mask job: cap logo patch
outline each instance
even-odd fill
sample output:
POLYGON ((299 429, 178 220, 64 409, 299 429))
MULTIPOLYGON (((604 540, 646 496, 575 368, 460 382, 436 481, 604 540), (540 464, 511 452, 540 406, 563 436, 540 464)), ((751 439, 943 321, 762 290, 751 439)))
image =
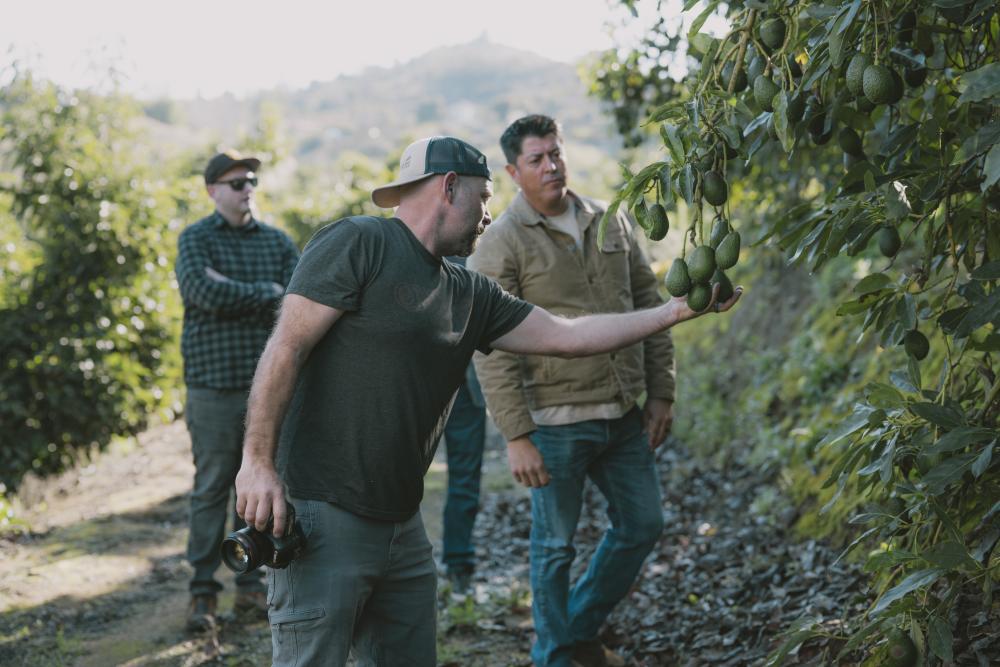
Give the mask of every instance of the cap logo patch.
POLYGON ((412 155, 407 155, 403 160, 400 165, 400 169, 405 169, 409 167, 412 159, 412 155))

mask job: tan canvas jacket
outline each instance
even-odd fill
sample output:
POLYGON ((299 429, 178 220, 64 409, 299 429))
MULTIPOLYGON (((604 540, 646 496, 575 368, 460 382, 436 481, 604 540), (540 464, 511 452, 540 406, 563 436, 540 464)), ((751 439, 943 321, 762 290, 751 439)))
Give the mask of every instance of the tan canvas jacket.
MULTIPOLYGON (((577 202, 577 216, 583 232, 582 249, 577 249, 572 238, 550 226, 546 218, 533 209, 520 192, 511 204, 488 228, 467 266, 496 280, 509 292, 554 314, 572 317, 597 313, 624 312, 658 305, 663 302, 657 291, 658 282, 638 244, 631 223, 622 212, 609 224, 601 252, 596 245, 598 226, 606 205, 571 193, 577 202)), ((629 404, 647 390, 649 397, 674 400, 674 371, 673 348, 669 332, 663 332, 617 352, 573 359, 533 355, 515 355, 497 350, 489 355, 475 354, 475 364, 492 417, 508 441, 536 430, 529 410, 559 405, 620 401, 629 404)))

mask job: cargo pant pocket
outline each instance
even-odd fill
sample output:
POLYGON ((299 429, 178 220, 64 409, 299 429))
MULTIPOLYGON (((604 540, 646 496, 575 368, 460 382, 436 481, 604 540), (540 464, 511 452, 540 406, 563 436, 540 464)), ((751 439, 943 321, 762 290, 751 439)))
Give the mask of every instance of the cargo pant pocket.
POLYGON ((273 651, 273 667, 292 667, 300 665, 300 660, 316 653, 316 645, 324 643, 323 629, 325 610, 321 608, 297 610, 272 613, 270 617, 273 651))

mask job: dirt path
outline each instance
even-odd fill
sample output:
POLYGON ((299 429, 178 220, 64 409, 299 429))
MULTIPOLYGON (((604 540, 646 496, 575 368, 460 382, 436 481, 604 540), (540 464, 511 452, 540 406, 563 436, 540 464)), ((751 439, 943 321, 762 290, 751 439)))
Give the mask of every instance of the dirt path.
MULTIPOLYGON (((218 635, 192 638, 184 630, 189 568, 184 558, 187 505, 193 471, 187 433, 181 421, 149 430, 135 441, 119 443, 87 466, 49 480, 28 482, 20 492, 20 515, 32 527, 29 534, 0 540, 0 665, 76 665, 87 667, 164 665, 187 666, 219 662, 228 665, 270 665, 270 637, 266 622, 240 626, 226 613, 218 635)), ((427 494, 423 508, 429 536, 439 546, 446 467, 436 461, 427 479, 427 494)), ((510 488, 495 446, 488 455, 484 487, 493 491, 510 488)), ((452 647, 445 641, 442 653, 453 658, 477 649, 475 642, 459 636, 452 647)), ((479 615, 471 613, 443 614, 445 628, 457 628, 456 635, 479 615)), ((228 574, 220 570, 220 579, 228 584, 219 601, 223 612, 231 608, 233 592, 228 574)))
MULTIPOLYGON (((183 628, 190 569, 184 559, 188 494, 193 473, 187 433, 181 422, 151 429, 134 441, 117 445, 90 464, 53 479, 26 484, 21 491, 21 514, 32 527, 28 534, 0 539, 0 665, 104 667, 108 665, 183 667, 206 664, 247 666, 270 665, 270 634, 265 622, 240 624, 227 613, 232 603, 231 578, 221 578, 230 586, 221 596, 222 623, 215 634, 191 638, 183 628)), ((618 606, 602 636, 635 666, 680 665, 757 665, 781 642, 780 633, 799 616, 808 614, 834 631, 845 616, 857 612, 861 579, 855 569, 833 564, 836 553, 812 542, 792 543, 787 533, 787 518, 753 509, 773 495, 764 473, 743 468, 721 471, 702 467, 675 442, 658 451, 668 529, 627 600, 618 606)), ((475 532, 481 558, 473 596, 459 599, 442 584, 439 599, 439 664, 444 666, 527 667, 532 639, 528 582, 529 499, 526 490, 515 488, 506 469, 502 445, 495 433, 485 455, 483 508, 475 532)), ((580 524, 576 573, 585 564, 606 524, 601 500, 591 487, 580 524)), ((428 473, 423 513, 430 537, 439 548, 441 511, 446 471, 441 454, 428 473)), ((821 658, 832 646, 819 644, 802 651, 788 664, 825 664, 821 658)))

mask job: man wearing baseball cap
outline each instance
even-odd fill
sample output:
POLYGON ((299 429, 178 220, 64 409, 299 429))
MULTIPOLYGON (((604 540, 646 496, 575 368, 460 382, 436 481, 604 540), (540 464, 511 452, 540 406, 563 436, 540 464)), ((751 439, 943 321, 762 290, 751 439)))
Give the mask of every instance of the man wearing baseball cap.
MULTIPOLYGON (((348 217, 323 228, 308 244, 288 286, 277 325, 260 360, 251 389, 242 465, 236 480, 238 513, 256 528, 283 535, 290 501, 308 542, 303 554, 286 568, 269 571, 273 665, 345 665, 352 645, 360 664, 435 666, 436 571, 419 510, 425 475, 452 403, 474 350, 574 356, 609 352, 697 315, 680 299, 650 310, 565 320, 512 296, 491 279, 442 259, 450 255, 468 256, 491 219, 486 204, 492 193, 491 176, 482 152, 454 137, 434 137, 413 143, 403 152, 398 179, 373 191, 372 198, 381 207, 397 206, 394 218, 348 217)), ((720 308, 727 311, 738 298, 738 294, 720 308)))
MULTIPOLYGON (((217 592, 223 588, 213 575, 220 563, 220 546, 224 537, 228 503, 240 462, 246 399, 256 363, 274 323, 277 307, 300 254, 288 235, 253 218, 252 206, 260 159, 225 150, 210 159, 204 171, 206 191, 215 204, 215 212, 183 230, 179 238, 176 272, 184 306, 184 321, 181 341, 187 397, 185 416, 192 443, 192 451, 196 470, 190 504, 190 523, 187 557, 194 571, 190 584, 191 599, 187 620, 188 630, 199 631, 212 627, 216 620, 217 592)), ((266 612, 264 583, 259 572, 236 575, 235 609, 241 615, 261 616, 266 612)), ((239 515, 233 517, 236 529, 244 525, 239 515)))

